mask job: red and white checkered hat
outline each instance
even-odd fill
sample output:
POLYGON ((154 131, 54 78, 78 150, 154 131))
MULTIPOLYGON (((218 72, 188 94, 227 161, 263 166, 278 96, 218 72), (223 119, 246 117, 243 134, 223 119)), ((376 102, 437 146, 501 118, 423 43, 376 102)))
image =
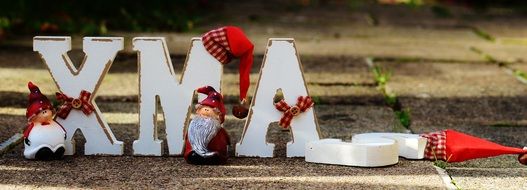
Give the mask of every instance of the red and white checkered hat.
POLYGON ((527 154, 527 150, 519 148, 505 146, 483 139, 459 132, 454 130, 449 129, 443 131, 421 134, 421 136, 428 139, 427 147, 425 149, 425 159, 436 160, 434 159, 443 160, 449 162, 460 162, 472 159, 492 157, 507 154, 518 154, 520 155, 527 154))
POLYGON ((30 94, 28 96, 28 102, 29 104, 26 111, 26 117, 29 121, 30 120, 41 111, 48 109, 53 109, 51 103, 47 97, 41 93, 41 92, 37 86, 31 82, 28 82, 28 89, 30 90, 30 94))
POLYGON ((253 62, 253 54, 254 46, 239 27, 227 26, 212 30, 204 34, 202 38, 205 49, 222 64, 226 64, 230 62, 233 57, 240 58, 239 73, 240 87, 239 85, 240 95, 240 100, 244 100, 246 98, 248 89, 250 84, 250 80, 249 76, 253 62))
POLYGON ((198 87, 197 92, 207 95, 207 98, 203 99, 199 104, 209 106, 213 108, 217 108, 220 112, 220 122, 223 124, 226 113, 226 111, 223 100, 223 96, 214 89, 213 87, 209 86, 205 86, 200 88, 199 89, 198 87))

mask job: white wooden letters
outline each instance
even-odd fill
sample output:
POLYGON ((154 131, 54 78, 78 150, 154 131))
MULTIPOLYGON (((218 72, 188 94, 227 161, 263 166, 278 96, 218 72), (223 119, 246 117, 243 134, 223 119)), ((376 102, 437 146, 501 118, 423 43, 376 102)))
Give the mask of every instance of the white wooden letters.
POLYGON ((344 142, 339 139, 325 139, 309 142, 306 146, 306 151, 305 160, 309 162, 331 164, 366 167, 377 167, 397 164, 399 155, 408 159, 424 159, 424 151, 426 144, 426 139, 416 134, 388 133, 365 133, 352 136, 352 142, 344 142))
MULTIPOLYGON (((139 95, 139 138, 133 142, 133 155, 154 156, 162 156, 162 141, 158 139, 157 118, 158 101, 163 110, 165 122, 169 155, 181 155, 184 145, 184 133, 192 111, 192 100, 195 95, 194 89, 208 84, 219 90, 221 89, 222 65, 204 49, 201 39, 193 37, 184 67, 179 76, 174 71, 165 40, 157 37, 140 37, 132 39, 133 49, 138 52, 139 95)), ((34 37, 34 48, 41 56, 61 92, 76 98, 83 89, 92 92, 91 101, 95 107, 95 112, 88 116, 74 108, 66 119, 57 118, 57 122, 63 125, 69 134, 66 143, 67 155, 74 154, 74 143, 72 136, 78 128, 86 138, 85 155, 123 155, 123 144, 115 138, 94 101, 98 87, 112 63, 118 51, 123 50, 123 38, 89 37, 84 38, 83 49, 86 54, 85 59, 79 69, 74 67, 67 54, 71 47, 71 37, 38 37, 34 37)), ((273 98, 278 88, 282 91, 286 102, 290 105, 296 104, 298 96, 309 96, 302 69, 293 39, 289 38, 270 38, 247 120, 240 140, 236 145, 236 156, 263 157, 273 157, 274 144, 267 143, 266 134, 270 123, 279 121, 283 114, 274 107, 273 98)), ((338 155, 366 150, 372 155, 377 154, 367 147, 382 145, 385 149, 378 149, 377 152, 390 152, 390 158, 368 162, 367 160, 374 157, 363 157, 352 162, 367 166, 376 166, 394 163, 393 151, 396 144, 406 141, 399 137, 387 138, 387 134, 364 135, 355 136, 352 144, 361 145, 352 150, 345 150, 348 144, 337 140, 326 140, 318 141, 320 138, 314 108, 294 117, 291 123, 290 135, 292 140, 287 145, 287 157, 304 157, 317 163, 317 156, 313 154, 318 149, 327 152, 326 157, 333 154, 332 161, 344 164, 349 161, 338 155), (373 143, 370 139, 382 139, 373 143), (328 147, 328 142, 333 147, 328 147)), ((409 158, 422 158, 422 154, 416 155, 421 146, 396 150, 409 158)), ((200 96, 200 100, 206 96, 200 96)))

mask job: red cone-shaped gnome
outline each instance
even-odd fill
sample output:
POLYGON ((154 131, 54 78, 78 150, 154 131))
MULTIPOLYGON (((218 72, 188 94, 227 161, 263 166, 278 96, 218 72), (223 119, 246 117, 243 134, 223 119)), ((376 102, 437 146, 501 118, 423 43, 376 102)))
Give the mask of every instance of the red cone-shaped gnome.
POLYGON ((24 154, 25 158, 30 159, 44 160, 59 159, 63 157, 65 150, 64 142, 66 137, 66 132, 61 125, 53 120, 53 108, 46 96, 41 93, 38 87, 31 82, 29 82, 28 87, 30 91, 29 98, 29 104, 27 108, 26 115, 28 122, 26 129, 24 132, 24 154))
POLYGON ((254 46, 239 27, 227 26, 212 30, 204 34, 202 38, 205 49, 222 64, 228 64, 234 58, 240 58, 239 71, 239 80, 240 101, 241 105, 234 106, 232 111, 234 116, 238 118, 245 118, 248 113, 247 103, 246 97, 250 82, 249 76, 253 62, 253 52, 254 46))
POLYGON ((229 136, 222 126, 225 116, 225 109, 222 95, 216 91, 213 87, 206 86, 197 89, 197 92, 208 95, 207 97, 196 105, 196 114, 190 123, 186 136, 185 143, 185 149, 184 158, 189 163, 199 165, 213 165, 226 164, 228 156, 229 136))
POLYGON ((518 159, 521 164, 527 164, 527 150, 525 149, 504 146, 479 138, 472 136, 453 130, 447 130, 422 134, 420 135, 428 139, 424 154, 426 159, 435 160, 443 160, 449 162, 460 162, 472 159, 492 157, 495 156, 507 154, 517 154, 519 155, 518 159))

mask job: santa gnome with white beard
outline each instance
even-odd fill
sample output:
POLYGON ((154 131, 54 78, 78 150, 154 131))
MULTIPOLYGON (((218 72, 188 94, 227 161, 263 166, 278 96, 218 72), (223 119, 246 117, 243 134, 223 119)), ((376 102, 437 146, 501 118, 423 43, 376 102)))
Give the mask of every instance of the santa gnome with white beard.
POLYGON ((229 137, 222 125, 224 121, 226 111, 223 102, 223 98, 221 94, 216 91, 213 87, 209 86, 198 88, 197 92, 208 95, 207 97, 196 105, 196 114, 190 123, 187 132, 185 140, 185 148, 184 157, 187 162, 191 164, 202 165, 218 165, 227 163, 228 153, 228 147, 230 143, 229 137))

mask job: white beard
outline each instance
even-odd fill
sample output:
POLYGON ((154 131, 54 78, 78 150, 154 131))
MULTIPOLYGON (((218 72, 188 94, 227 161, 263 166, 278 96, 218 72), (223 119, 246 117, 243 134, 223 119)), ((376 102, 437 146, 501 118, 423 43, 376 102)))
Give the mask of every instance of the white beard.
POLYGON ((210 141, 216 136, 217 132, 221 129, 221 125, 219 120, 213 118, 196 115, 190 123, 188 130, 188 135, 189 141, 193 151, 200 155, 204 157, 209 157, 215 154, 215 152, 210 152, 207 147, 210 141))

